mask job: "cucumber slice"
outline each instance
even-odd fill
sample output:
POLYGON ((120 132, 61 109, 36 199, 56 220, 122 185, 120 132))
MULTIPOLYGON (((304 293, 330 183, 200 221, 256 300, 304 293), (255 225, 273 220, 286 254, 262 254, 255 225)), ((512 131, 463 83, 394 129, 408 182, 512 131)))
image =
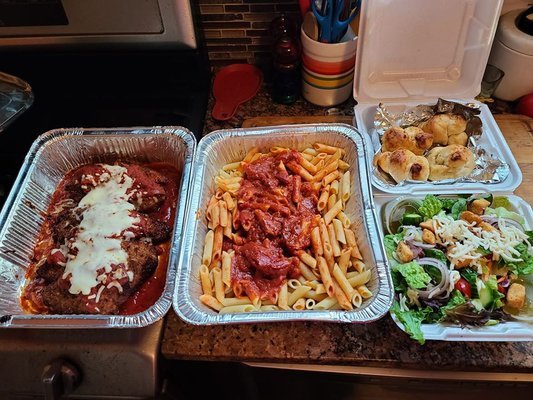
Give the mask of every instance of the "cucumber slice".
POLYGON ((423 223, 423 217, 420 215, 416 213, 405 213, 402 218, 402 225, 411 225, 418 226, 422 221, 423 223))

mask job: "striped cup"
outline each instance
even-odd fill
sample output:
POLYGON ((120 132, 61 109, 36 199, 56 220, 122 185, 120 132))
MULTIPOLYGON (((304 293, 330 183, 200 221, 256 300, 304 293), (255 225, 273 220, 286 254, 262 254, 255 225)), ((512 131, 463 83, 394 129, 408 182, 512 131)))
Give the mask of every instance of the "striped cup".
POLYGON ((302 53, 302 94, 307 101, 320 106, 331 106, 339 104, 348 99, 352 93, 357 42, 357 38, 350 27, 341 43, 324 43, 313 40, 301 29, 302 53))

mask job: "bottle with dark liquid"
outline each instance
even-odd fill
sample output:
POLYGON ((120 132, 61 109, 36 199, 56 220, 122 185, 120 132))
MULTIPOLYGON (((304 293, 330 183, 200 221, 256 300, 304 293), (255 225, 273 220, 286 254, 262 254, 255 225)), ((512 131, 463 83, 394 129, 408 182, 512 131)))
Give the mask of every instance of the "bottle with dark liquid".
POLYGON ((272 89, 271 94, 273 101, 283 104, 292 104, 299 98, 301 89, 300 65, 301 53, 301 47, 296 35, 296 25, 293 20, 285 16, 281 16, 272 21, 271 29, 273 40, 273 46, 272 53, 273 57, 272 80, 272 89))

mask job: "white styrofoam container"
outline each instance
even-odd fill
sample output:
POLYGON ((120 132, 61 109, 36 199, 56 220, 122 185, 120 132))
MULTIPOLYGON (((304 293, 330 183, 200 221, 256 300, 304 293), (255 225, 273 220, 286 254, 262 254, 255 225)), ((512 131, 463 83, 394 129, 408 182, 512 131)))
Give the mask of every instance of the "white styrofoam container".
MULTIPOLYGON (((483 133, 480 143, 486 150, 507 163, 510 169, 508 177, 500 183, 489 184, 477 183, 464 183, 442 184, 437 183, 388 185, 373 175, 373 186, 380 191, 390 193, 452 193, 458 190, 511 192, 521 184, 522 176, 518 166, 497 124, 486 106, 473 100, 480 90, 481 81, 494 37, 503 0, 374 0, 363 2, 358 44, 358 52, 354 83, 354 96, 359 104, 354 108, 356 124, 371 144, 370 136, 374 129, 373 119, 378 103, 384 103, 392 111, 401 111, 419 104, 435 104, 439 97, 449 100, 476 104, 480 107, 483 133)), ((369 153, 369 163, 374 155, 369 153)))
MULTIPOLYGON (((465 341, 529 341, 533 340, 533 328, 530 323, 518 321, 508 321, 493 326, 473 327, 463 327, 456 325, 447 323, 429 324, 422 324, 421 329, 426 340, 465 341)), ((518 196, 506 194, 496 194, 499 195, 505 195, 510 201, 515 210, 526 219, 526 227, 529 231, 533 229, 533 210, 531 205, 518 196)), ((381 238, 384 234, 384 224, 383 211, 386 205, 391 201, 398 199, 417 197, 421 199, 425 196, 419 195, 418 196, 408 195, 399 197, 386 194, 379 194, 374 196, 374 202, 379 221, 381 222, 379 227, 381 238)), ((399 328, 405 331, 402 324, 393 317, 393 319, 399 328)), ((462 191, 458 193, 467 193, 462 191)))

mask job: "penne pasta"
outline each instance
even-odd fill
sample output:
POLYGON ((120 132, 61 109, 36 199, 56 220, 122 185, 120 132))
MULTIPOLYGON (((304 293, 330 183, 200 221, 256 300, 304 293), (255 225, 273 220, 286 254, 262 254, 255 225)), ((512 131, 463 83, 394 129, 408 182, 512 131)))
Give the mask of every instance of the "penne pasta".
POLYGON ((338 265, 342 272, 346 275, 348 269, 351 263, 350 258, 351 252, 351 248, 349 247, 345 247, 341 252, 341 254, 338 260, 338 265))
POLYGON ((359 308, 362 304, 362 298, 361 294, 357 291, 355 291, 352 296, 351 299, 351 303, 354 307, 359 308))
POLYGON ((316 303, 313 309, 316 310, 326 310, 331 309, 336 305, 338 305, 337 299, 334 297, 327 297, 317 303, 316 303))
POLYGON ((201 265, 200 270, 200 280, 203 294, 208 295, 212 295, 212 285, 209 274, 209 270, 207 266, 205 265, 201 265))
POLYGON ((205 238, 198 278, 202 291, 201 303, 220 313, 233 313, 258 311, 271 312, 282 310, 349 310, 359 306, 373 294, 366 286, 371 277, 371 271, 366 269, 357 245, 357 239, 345 210, 350 205, 351 186, 350 165, 343 160, 345 152, 342 148, 315 142, 312 146, 300 152, 281 146, 273 146, 264 152, 258 147, 251 148, 242 160, 225 164, 214 178, 214 193, 209 199, 205 214, 208 229, 205 238), (272 291, 256 279, 274 279, 267 269, 276 267, 266 259, 264 266, 255 264, 253 258, 278 253, 287 259, 296 255, 299 260, 297 267, 292 261, 285 276, 277 277, 282 284, 272 282, 272 291), (242 268, 250 268, 251 275, 241 275, 233 268, 242 268), (276 237, 284 238, 283 247, 279 242, 276 237))
POLYGON ((215 267, 214 269, 213 267, 213 276, 215 291, 215 297, 221 304, 225 297, 225 294, 223 286, 222 277, 221 271, 219 267, 215 267))
POLYGON ((321 191, 319 199, 318 198, 317 209, 320 211, 324 210, 326 208, 327 204, 329 198, 330 186, 328 185, 321 191))
POLYGON ((252 147, 254 148, 250 149, 244 158, 242 162, 247 163, 249 163, 254 155, 259 152, 259 151, 258 147, 252 147))
POLYGON ((339 242, 343 244, 347 244, 344 229, 342 222, 338 219, 333 219, 332 223, 333 223, 334 228, 336 237, 339 242))
POLYGON ((289 307, 292 307, 297 300, 301 298, 310 290, 311 290, 311 287, 307 286, 299 286, 295 288, 293 292, 289 294, 288 298, 287 303, 289 307))
POLYGON ((334 208, 329 209, 327 213, 326 213, 323 218, 325 225, 329 225, 342 209, 342 203, 339 199, 339 201, 337 201, 333 207, 334 208))
POLYGON ((221 308, 219 311, 220 314, 233 313, 241 313, 257 311, 255 307, 251 304, 247 304, 245 305, 237 305, 225 307, 221 308))
POLYGON ((200 301, 209 307, 215 310, 220 312, 220 311, 223 307, 223 306, 217 299, 210 295, 204 294, 203 294, 199 296, 200 300, 200 301))
POLYGON ((338 241, 336 237, 335 230, 333 224, 329 224, 327 228, 328 228, 328 232, 332 249, 333 255, 335 257, 339 257, 341 254, 341 248, 338 241))
POLYGON ((288 289, 287 282, 284 282, 281 287, 279 292, 277 305, 280 309, 285 310, 289 309, 288 302, 288 289))
POLYGON ((300 298, 293 304, 292 308, 295 310, 302 310, 306 309, 306 300, 308 300, 304 298, 300 298))
POLYGON ((350 220, 343 211, 341 211, 337 214, 336 218, 340 220, 342 222, 343 226, 345 229, 349 229, 351 225, 351 221, 350 220))
POLYGON ((241 164, 240 160, 239 162, 235 162, 224 165, 222 168, 223 171, 228 171, 235 170, 239 168, 241 164))
POLYGON ((299 280, 295 279, 289 279, 287 283, 288 287, 294 290, 300 286, 302 286, 301 282, 299 280))
POLYGON ((222 280, 224 284, 228 287, 232 286, 231 285, 231 269, 232 257, 234 253, 233 251, 230 253, 224 251, 223 253, 222 251, 222 280))
POLYGON ((204 243, 204 249, 202 259, 202 264, 205 265, 209 266, 211 263, 213 250, 214 238, 214 232, 210 229, 206 235, 204 243))
POLYGON ((310 310, 312 310, 316 304, 316 301, 313 299, 309 298, 305 300, 305 309, 310 310))
POLYGON ((302 262, 300 262, 299 267, 300 271, 302 275, 307 281, 311 281, 317 278, 313 272, 314 271, 310 270, 308 266, 302 262))
MULTIPOLYGON (((333 280, 334 290, 334 294, 337 301, 341 308, 345 310, 352 310, 353 306, 350 298, 346 296, 342 289, 335 280, 334 282, 333 280)), ((358 294, 359 293, 355 291, 355 293, 357 293, 358 294)))
POLYGON ((367 270, 349 278, 348 277, 348 281, 352 287, 357 287, 365 284, 369 281, 371 276, 371 270, 367 270))
POLYGON ((341 156, 343 156, 345 152, 343 149, 336 147, 327 145, 320 143, 313 143, 313 148, 320 153, 333 154, 334 154, 338 151, 339 151, 341 156))
POLYGON ((252 303, 249 298, 224 298, 219 302, 225 307, 239 305, 252 305, 252 303))
POLYGON ((314 254, 318 256, 323 255, 323 246, 320 233, 320 229, 319 227, 315 227, 311 232, 311 242, 314 254))
POLYGON ((340 287, 348 299, 350 299, 355 289, 350 285, 350 283, 338 265, 335 265, 333 269, 333 276, 340 287))
POLYGON ((347 202, 350 196, 350 171, 348 170, 343 174, 342 179, 342 189, 341 198, 343 202, 347 202))
POLYGON ((219 200, 218 204, 219 208, 219 225, 223 227, 227 226, 229 222, 227 206, 226 202, 222 200, 219 200))
POLYGON ((362 286, 358 286, 356 289, 364 300, 365 299, 372 297, 372 292, 368 289, 366 285, 360 285, 362 286))
POLYGON ((226 202, 226 206, 227 210, 231 211, 234 209, 235 205, 235 203, 232 197, 229 192, 224 192, 222 196, 222 199, 226 202))
POLYGON ((301 250, 301 251, 298 252, 298 256, 303 263, 312 268, 315 269, 317 263, 315 258, 309 254, 301 250))
POLYGON ((325 259, 323 257, 319 257, 317 261, 318 261, 318 266, 322 281, 326 289, 326 293, 330 296, 334 296, 335 290, 333 285, 333 281, 331 277, 329 269, 325 259))
POLYGON ((332 182, 330 186, 331 188, 330 190, 331 194, 335 194, 335 195, 339 193, 339 180, 336 180, 332 182))
POLYGON ((216 262, 220 260, 221 258, 223 239, 223 227, 219 226, 215 229, 214 235, 213 248, 212 258, 212 262, 216 262))
POLYGON ((335 205, 337 202, 337 198, 336 194, 331 194, 328 199, 327 204, 327 209, 328 211, 332 209, 335 205))

